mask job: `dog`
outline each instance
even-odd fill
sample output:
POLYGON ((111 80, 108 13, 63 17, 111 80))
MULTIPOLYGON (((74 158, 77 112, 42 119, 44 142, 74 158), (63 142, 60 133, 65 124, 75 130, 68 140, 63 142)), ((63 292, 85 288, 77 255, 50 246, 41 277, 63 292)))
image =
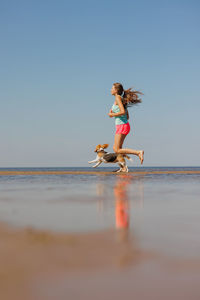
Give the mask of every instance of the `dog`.
POLYGON ((131 161, 133 161, 129 156, 125 154, 109 153, 104 150, 107 148, 108 148, 109 144, 107 144, 99 145, 101 144, 97 145, 94 152, 98 153, 96 159, 92 160, 93 161, 88 161, 89 164, 93 163, 97 163, 92 167, 94 168, 98 167, 102 162, 107 163, 118 163, 120 167, 120 169, 115 172, 128 172, 128 168, 126 164, 125 158, 126 158, 131 161))

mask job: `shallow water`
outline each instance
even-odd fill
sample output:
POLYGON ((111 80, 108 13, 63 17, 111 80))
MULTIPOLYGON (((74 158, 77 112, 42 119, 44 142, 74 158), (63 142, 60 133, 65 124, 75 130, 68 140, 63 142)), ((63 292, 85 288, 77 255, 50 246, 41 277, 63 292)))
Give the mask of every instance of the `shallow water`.
MULTIPOLYGON (((155 174, 141 175, 125 174, 117 175, 113 174, 105 175, 36 175, 0 176, 0 220, 16 226, 25 227, 31 227, 39 229, 49 229, 54 231, 75 232, 85 232, 98 231, 110 229, 123 230, 130 236, 138 237, 140 243, 140 247, 167 252, 168 254, 179 255, 199 256, 200 248, 199 230, 200 226, 200 174, 155 174)), ((200 168, 133 168, 133 170, 181 170, 185 169, 196 170, 200 168)), ((78 170, 75 168, 48 168, 48 170, 78 170)), ((111 169, 109 168, 99 168, 99 171, 111 169)), ((81 168, 81 170, 88 170, 88 168, 81 168)))

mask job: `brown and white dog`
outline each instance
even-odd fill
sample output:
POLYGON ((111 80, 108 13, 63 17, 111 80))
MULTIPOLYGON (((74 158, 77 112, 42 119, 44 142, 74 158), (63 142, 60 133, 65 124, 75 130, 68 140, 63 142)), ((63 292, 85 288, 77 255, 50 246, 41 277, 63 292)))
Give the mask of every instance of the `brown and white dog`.
POLYGON ((128 168, 126 164, 125 158, 132 161, 132 160, 129 156, 125 154, 109 153, 104 150, 105 149, 110 145, 108 144, 99 145, 101 144, 97 145, 94 152, 97 152, 97 156, 95 160, 89 161, 87 162, 90 163, 97 163, 92 167, 94 168, 99 166, 102 162, 107 163, 118 163, 120 167, 120 169, 116 172, 128 172, 128 168))

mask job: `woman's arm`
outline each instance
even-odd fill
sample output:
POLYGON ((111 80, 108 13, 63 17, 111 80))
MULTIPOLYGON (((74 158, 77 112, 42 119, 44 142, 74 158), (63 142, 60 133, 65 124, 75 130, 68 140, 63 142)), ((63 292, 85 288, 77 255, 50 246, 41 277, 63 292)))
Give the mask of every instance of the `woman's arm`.
POLYGON ((128 120, 129 120, 129 116, 128 109, 126 109, 127 119, 128 120))
POLYGON ((119 107, 120 111, 119 113, 108 112, 110 113, 108 114, 110 117, 114 117, 119 116, 126 114, 126 112, 121 100, 121 98, 118 94, 116 97, 116 101, 119 107))

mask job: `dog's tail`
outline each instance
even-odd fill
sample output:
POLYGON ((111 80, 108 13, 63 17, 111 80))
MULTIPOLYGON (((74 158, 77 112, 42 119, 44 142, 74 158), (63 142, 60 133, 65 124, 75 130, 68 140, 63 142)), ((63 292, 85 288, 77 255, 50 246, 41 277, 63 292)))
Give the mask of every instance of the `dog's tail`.
POLYGON ((125 154, 124 157, 133 162, 133 159, 129 156, 125 154))

